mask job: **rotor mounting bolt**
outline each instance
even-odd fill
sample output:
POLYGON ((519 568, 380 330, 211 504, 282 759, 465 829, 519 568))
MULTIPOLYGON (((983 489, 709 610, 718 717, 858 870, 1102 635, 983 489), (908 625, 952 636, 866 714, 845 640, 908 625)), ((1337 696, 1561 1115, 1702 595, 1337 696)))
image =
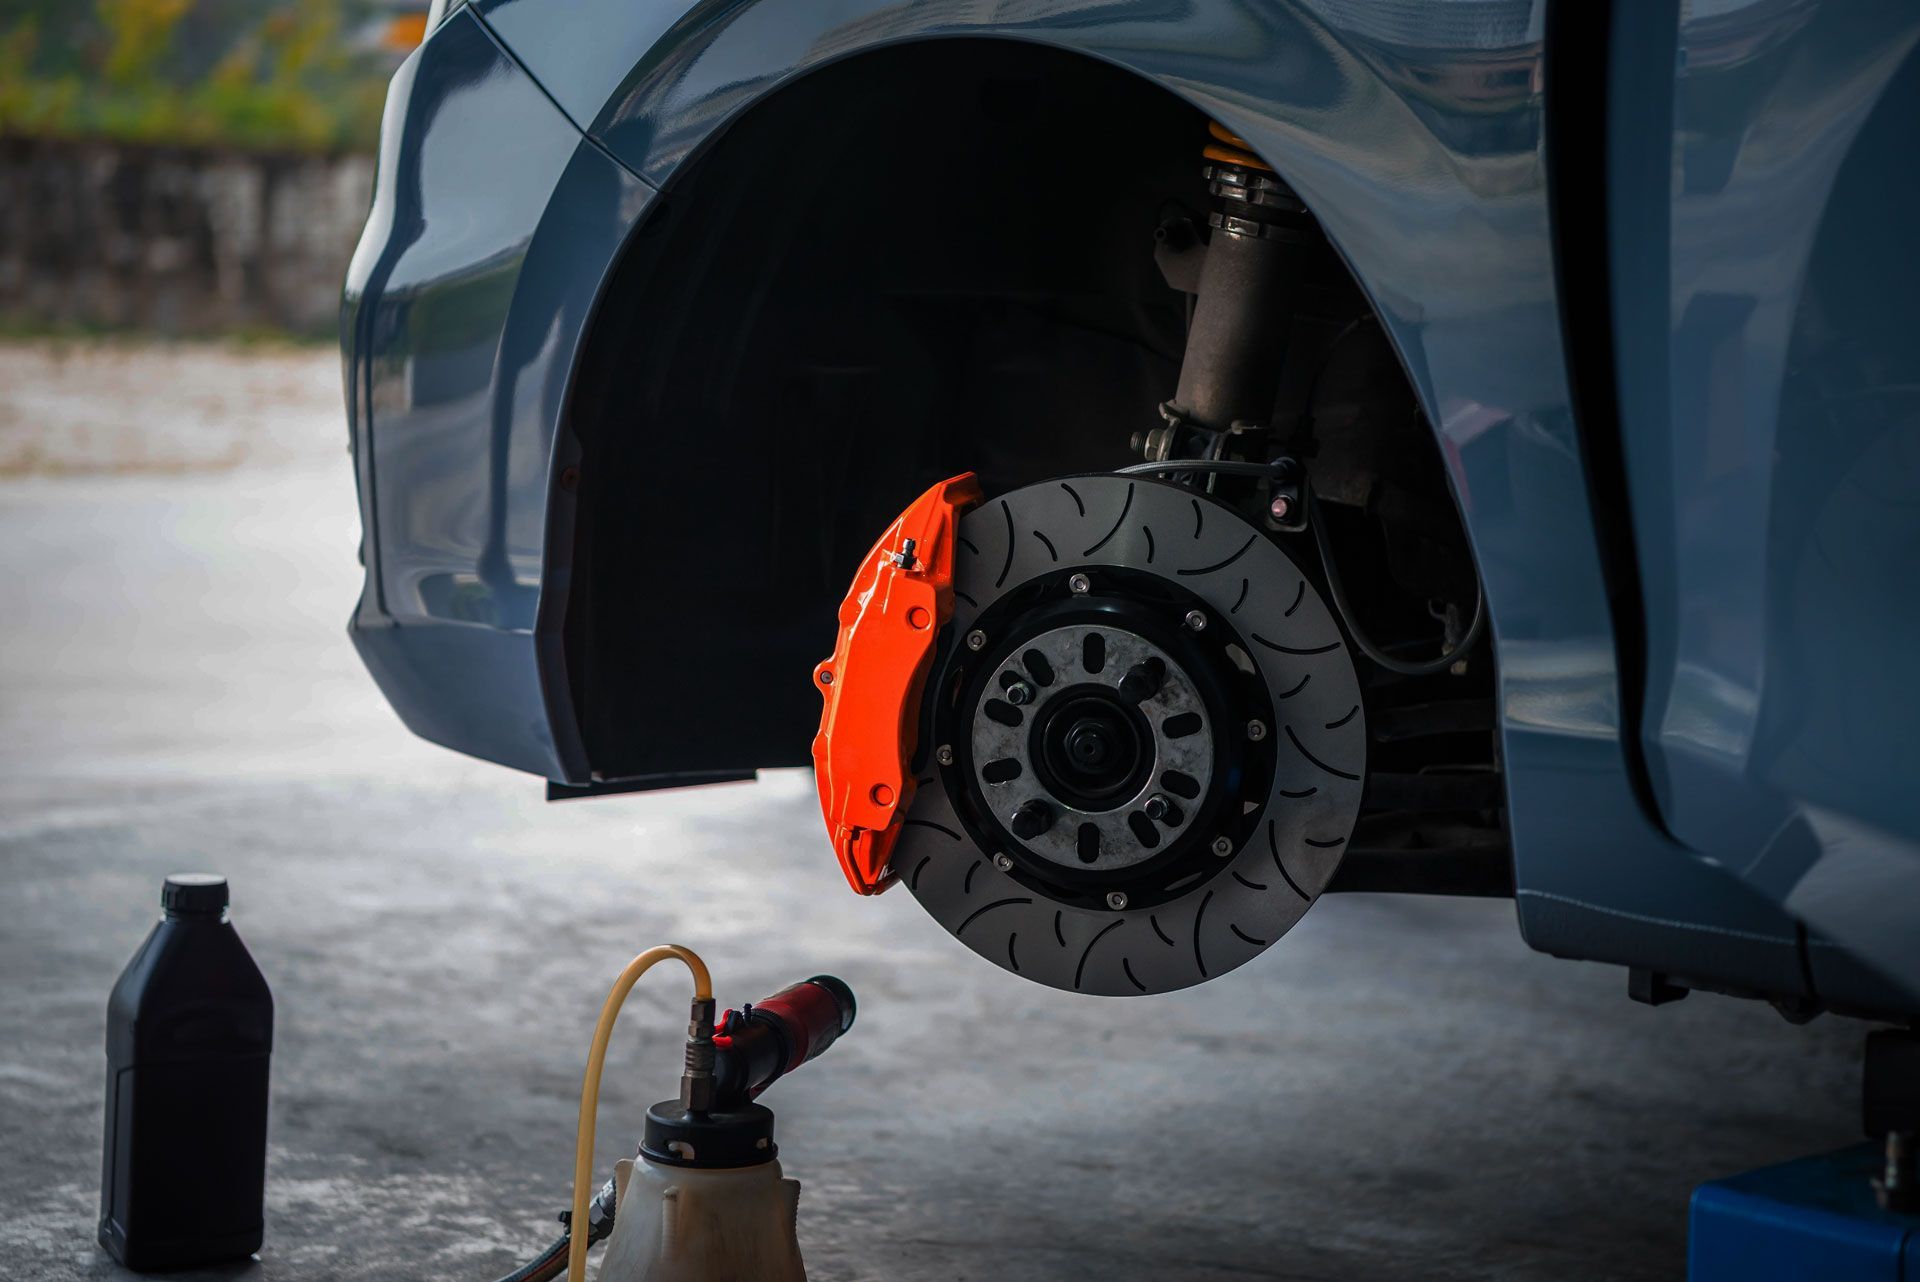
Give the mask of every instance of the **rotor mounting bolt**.
POLYGON ((1123 910, 1128 906, 1128 896, 1122 891, 1110 891, 1106 896, 1106 903, 1109 908, 1116 911, 1123 910))
POLYGON ((1185 615, 1184 622, 1186 627, 1190 630, 1197 633, 1205 630, 1208 624, 1207 616, 1199 610, 1191 610, 1185 615))
POLYGON ((1019 806, 1011 817, 1009 826, 1015 836, 1024 841, 1033 839, 1042 835, 1052 827, 1055 817, 1053 809, 1047 802, 1037 799, 1030 799, 1019 806))
POLYGON ((1090 591, 1091 585, 1089 577, 1083 573, 1076 573, 1069 578, 1068 585, 1071 592, 1077 595, 1084 595, 1090 591))
POLYGON ((1011 872, 1014 866, 1011 858, 1003 852, 992 855, 992 862, 997 869, 1003 872, 1011 872))
POLYGON ((1234 842, 1228 837, 1223 835, 1216 838, 1212 844, 1213 851, 1217 856, 1226 857, 1232 854, 1234 850, 1234 842))
POLYGON ((984 648, 987 642, 986 634, 978 629, 968 633, 964 642, 971 651, 978 651, 984 648))
POLYGON ((1157 821, 1165 818, 1169 810, 1169 803, 1164 796, 1157 794, 1147 799, 1142 809, 1149 818, 1157 821))
POLYGON ((1025 681, 1016 680, 1006 688, 1005 693, 1008 702, 1016 706, 1024 706, 1033 702, 1036 696, 1033 687, 1025 681))
POLYGON ((941 745, 936 748, 935 755, 936 762, 942 766, 950 766, 954 764, 955 756, 953 748, 949 745, 941 745))
POLYGON ((1246 737, 1251 741, 1258 742, 1265 739, 1267 732, 1267 728, 1263 721, 1255 719, 1248 722, 1246 726, 1246 737))

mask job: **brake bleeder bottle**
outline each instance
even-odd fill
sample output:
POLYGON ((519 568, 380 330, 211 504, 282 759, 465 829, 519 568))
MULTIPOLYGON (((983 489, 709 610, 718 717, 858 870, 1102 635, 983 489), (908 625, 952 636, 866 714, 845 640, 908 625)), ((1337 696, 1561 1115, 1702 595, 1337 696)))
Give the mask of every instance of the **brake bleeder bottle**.
POLYGON ((108 1010, 106 1114, 99 1241, 120 1263, 135 1269, 174 1268, 246 1257, 262 1245, 269 1060, 274 1012, 269 987, 228 918, 229 889, 224 878, 203 873, 169 876, 162 893, 163 915, 114 985, 108 1010))

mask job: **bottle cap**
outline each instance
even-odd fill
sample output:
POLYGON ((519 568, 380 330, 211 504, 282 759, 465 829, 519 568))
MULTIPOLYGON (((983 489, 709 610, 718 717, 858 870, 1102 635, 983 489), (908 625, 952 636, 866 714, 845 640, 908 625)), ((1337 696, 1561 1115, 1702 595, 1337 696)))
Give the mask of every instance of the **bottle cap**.
POLYGON ((687 1112, 677 1098, 655 1104, 647 1113, 640 1152, 645 1159, 660 1165, 710 1169, 734 1169, 768 1163, 776 1158, 779 1150, 773 1142, 774 1114, 764 1106, 750 1102, 736 1109, 702 1113, 687 1112))
POLYGON ((229 906, 229 886, 223 875, 204 873, 180 873, 167 876, 163 889, 162 900, 163 909, 170 915, 189 916, 218 916, 229 906))

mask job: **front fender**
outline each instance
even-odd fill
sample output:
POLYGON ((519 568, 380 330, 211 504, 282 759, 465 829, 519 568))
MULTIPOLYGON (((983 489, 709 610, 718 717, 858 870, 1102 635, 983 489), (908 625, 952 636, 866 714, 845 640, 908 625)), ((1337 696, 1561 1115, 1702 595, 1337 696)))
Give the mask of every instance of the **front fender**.
POLYGON ((577 344, 608 265, 654 192, 581 135, 479 21, 462 10, 437 29, 394 78, 383 128, 376 201, 349 270, 343 312, 348 396, 364 529, 366 584, 350 629, 363 658, 404 721, 420 735, 470 754, 561 780, 584 781, 586 774, 557 648, 565 579, 547 569, 549 519, 570 523, 563 496, 551 503, 550 464, 577 344))

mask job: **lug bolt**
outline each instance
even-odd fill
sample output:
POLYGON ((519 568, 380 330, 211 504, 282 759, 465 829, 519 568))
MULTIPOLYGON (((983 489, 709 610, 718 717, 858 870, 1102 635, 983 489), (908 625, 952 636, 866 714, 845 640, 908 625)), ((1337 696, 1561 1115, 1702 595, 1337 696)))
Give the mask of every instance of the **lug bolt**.
POLYGON ((1055 818, 1053 810, 1046 802, 1038 799, 1032 799, 1023 803, 1016 809, 1011 817, 1009 826, 1014 835, 1021 840, 1031 840, 1043 834, 1051 828, 1055 818))
POLYGON ((1230 856, 1234 850, 1234 844, 1230 838, 1223 835, 1216 838, 1212 844, 1212 850, 1217 856, 1224 857, 1230 856))
POLYGON ((1197 633, 1205 630, 1208 624, 1207 616, 1199 610, 1192 610, 1185 615, 1184 622, 1186 627, 1190 630, 1197 633))
POLYGON ((1246 736, 1250 741, 1259 742, 1267 736, 1267 728, 1262 721, 1255 719, 1248 722, 1246 726, 1246 736))
POLYGON ((1129 897, 1122 891, 1111 891, 1106 896, 1106 902, 1109 908, 1116 911, 1123 910, 1127 907, 1129 897))
POLYGON ((950 766, 954 764, 956 754, 950 745, 940 745, 935 752, 935 759, 940 766, 950 766))
POLYGON ((1169 812, 1169 803, 1164 796, 1156 794, 1148 799, 1144 804, 1143 809, 1148 817, 1157 821, 1164 819, 1169 812))
POLYGON ((1033 687, 1024 681, 1015 681, 1005 689, 1006 700, 1016 706, 1024 706, 1033 702, 1036 696, 1033 687))
POLYGON ((1003 872, 1010 872, 1013 868, 1013 862, 1009 856, 1002 852, 992 855, 992 862, 997 869, 1003 872))
POLYGON ((987 640, 986 634, 978 629, 968 633, 965 639, 965 643, 969 649, 977 652, 985 647, 987 640))
POLYGON ((1069 578, 1068 585, 1071 592, 1077 595, 1083 595, 1089 592, 1091 586, 1089 577, 1083 573, 1076 573, 1069 578))
POLYGON ((1165 680, 1166 670, 1164 662, 1155 656, 1132 666, 1123 677, 1119 685, 1119 690, 1124 697, 1136 703, 1144 701, 1158 694, 1165 680))
POLYGON ((1292 510, 1292 501, 1288 495, 1275 495, 1270 504, 1270 515, 1275 522, 1286 522, 1292 510))

